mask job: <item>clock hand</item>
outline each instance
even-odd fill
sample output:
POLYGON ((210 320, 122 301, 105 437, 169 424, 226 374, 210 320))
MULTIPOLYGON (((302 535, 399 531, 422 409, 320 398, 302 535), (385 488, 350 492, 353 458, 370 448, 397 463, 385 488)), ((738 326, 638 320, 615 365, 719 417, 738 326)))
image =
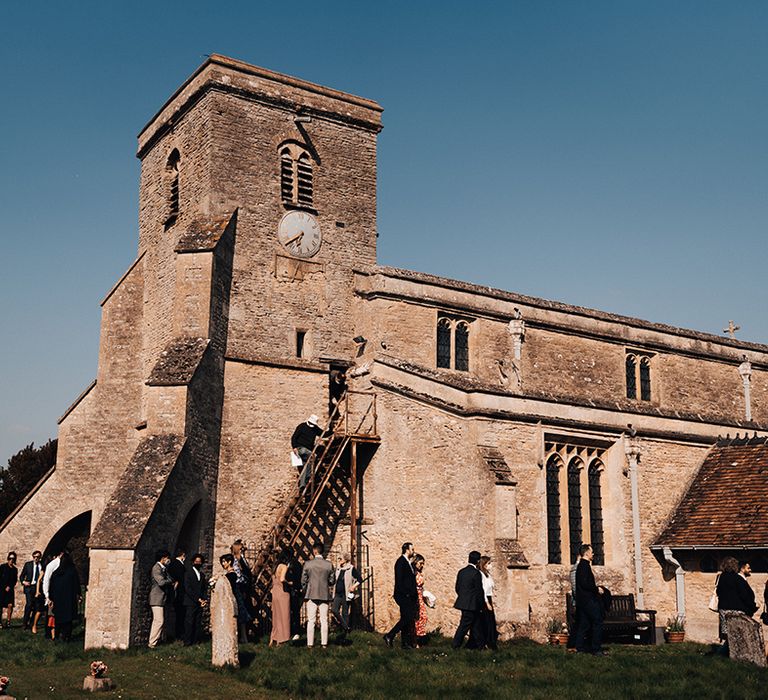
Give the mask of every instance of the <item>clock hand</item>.
POLYGON ((304 231, 300 231, 300 232, 284 242, 284 245, 288 246, 290 244, 298 239, 299 239, 304 235, 304 231))

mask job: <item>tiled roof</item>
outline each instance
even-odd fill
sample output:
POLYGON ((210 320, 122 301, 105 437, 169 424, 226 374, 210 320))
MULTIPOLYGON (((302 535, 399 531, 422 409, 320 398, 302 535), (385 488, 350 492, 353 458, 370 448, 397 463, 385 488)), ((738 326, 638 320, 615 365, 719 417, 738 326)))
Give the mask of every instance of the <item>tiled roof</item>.
POLYGON ((656 546, 687 548, 768 547, 768 438, 738 438, 722 440, 709 453, 666 528, 656 541, 656 546))

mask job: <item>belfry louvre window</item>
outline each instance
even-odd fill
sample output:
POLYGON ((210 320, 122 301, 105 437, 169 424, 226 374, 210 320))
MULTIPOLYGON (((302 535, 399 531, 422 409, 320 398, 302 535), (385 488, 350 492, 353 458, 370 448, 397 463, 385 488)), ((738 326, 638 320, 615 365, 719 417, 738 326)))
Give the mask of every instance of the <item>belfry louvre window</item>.
POLYGON ((469 350, 470 322, 466 320, 457 318, 444 314, 439 314, 437 321, 436 346, 436 367, 469 372, 469 350))
POLYGON ((288 143, 281 146, 279 150, 280 178, 281 197, 284 204, 311 208, 313 204, 313 171, 312 160, 307 150, 294 143, 288 143))
POLYGON ((562 564, 560 522, 560 491, 559 484, 562 461, 558 455, 553 455, 547 460, 546 468, 547 527, 548 541, 548 564, 562 564))
POLYGON ((634 351, 627 351, 625 362, 626 384, 626 396, 630 399, 639 399, 643 401, 651 401, 652 396, 651 375, 651 365, 652 355, 647 353, 642 353, 634 351), (639 398, 638 395, 638 386, 639 388, 639 398))
POLYGON ((179 212, 179 172, 180 154, 178 149, 173 149, 168 158, 166 165, 167 201, 167 215, 164 222, 164 226, 166 230, 172 226, 178 218, 179 212))
POLYGON ((603 456, 606 450, 612 443, 606 439, 548 433, 544 435, 545 459, 546 508, 548 553, 548 564, 575 563, 580 545, 590 543, 593 548, 595 565, 605 565, 605 546, 602 493, 603 456), (562 543, 568 541, 567 561, 563 560, 562 543))

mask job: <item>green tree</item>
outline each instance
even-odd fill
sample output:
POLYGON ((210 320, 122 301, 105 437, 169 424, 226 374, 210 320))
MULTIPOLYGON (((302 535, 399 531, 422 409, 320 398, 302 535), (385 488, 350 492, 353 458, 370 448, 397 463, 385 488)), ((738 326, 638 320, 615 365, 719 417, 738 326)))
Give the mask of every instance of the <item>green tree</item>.
POLYGON ((0 470, 0 523, 4 520, 32 489, 43 476, 55 465, 57 450, 57 440, 53 439, 38 448, 32 443, 8 459, 7 467, 0 470))

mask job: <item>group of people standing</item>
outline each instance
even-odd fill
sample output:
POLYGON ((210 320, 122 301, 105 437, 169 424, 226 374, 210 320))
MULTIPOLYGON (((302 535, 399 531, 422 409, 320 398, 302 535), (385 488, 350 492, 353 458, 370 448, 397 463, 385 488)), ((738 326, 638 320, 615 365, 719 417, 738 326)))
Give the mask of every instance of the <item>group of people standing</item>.
POLYGON ((3 628, 10 627, 15 601, 15 590, 17 582, 21 583, 25 597, 25 605, 23 617, 23 628, 37 634, 41 620, 44 629, 49 631, 50 638, 68 642, 71 638, 73 626, 78 615, 81 598, 80 578, 71 556, 67 551, 58 552, 45 566, 42 562, 42 551, 34 550, 31 560, 25 562, 19 574, 16 552, 9 552, 5 563, 0 566, 0 622, 4 611, 6 617, 3 628))
MULTIPOLYGON (((165 612, 172 604, 174 611, 174 637, 186 646, 194 645, 200 640, 203 614, 209 603, 209 581, 203 570, 205 560, 202 554, 196 552, 187 565, 186 551, 180 547, 172 560, 169 550, 159 550, 156 554, 150 577, 149 603, 152 613, 152 621, 148 644, 149 648, 155 648, 165 635, 165 612)), ((231 586, 236 605, 237 628, 240 641, 246 641, 248 626, 255 617, 252 602, 252 574, 245 557, 246 546, 240 540, 235 540, 229 552, 218 557, 224 576, 231 586)))
POLYGON ((272 581, 272 631, 270 637, 270 645, 275 647, 292 639, 299 640, 301 604, 305 604, 307 620, 306 629, 307 647, 314 647, 316 627, 319 621, 321 648, 327 647, 329 639, 329 613, 333 615, 340 631, 338 641, 344 643, 350 630, 350 617, 353 601, 358 597, 362 582, 359 572, 352 564, 350 554, 345 552, 338 557, 336 565, 326 559, 323 545, 317 542, 313 548, 313 556, 299 569, 297 560, 287 551, 281 552, 272 581))
MULTIPOLYGON (((487 648, 495 649, 497 645, 497 633, 493 597, 494 583, 489 571, 490 558, 474 550, 469 553, 467 566, 458 572, 455 588, 457 596, 454 607, 461 612, 461 618, 453 640, 453 649, 461 648, 469 634, 466 648, 482 649, 487 648)), ((402 545, 400 557, 396 560, 394 568, 394 597, 399 609, 399 619, 389 632, 382 636, 387 647, 393 647, 395 638, 400 634, 402 648, 418 648, 424 644, 427 638, 428 608, 435 607, 436 597, 425 588, 425 559, 421 554, 415 553, 413 543, 407 542, 402 545)))
MULTIPOLYGON (((739 611, 751 618, 759 609, 754 592, 748 580, 752 573, 750 561, 744 560, 739 561, 732 557, 728 556, 723 559, 721 566, 721 572, 716 579, 715 590, 717 598, 717 610, 719 614, 719 635, 721 642, 720 652, 727 656, 729 652, 728 638, 725 620, 725 613, 729 611, 739 611)), ((768 580, 764 592, 764 603, 768 611, 768 580)), ((763 620, 768 625, 768 612, 763 620)))

